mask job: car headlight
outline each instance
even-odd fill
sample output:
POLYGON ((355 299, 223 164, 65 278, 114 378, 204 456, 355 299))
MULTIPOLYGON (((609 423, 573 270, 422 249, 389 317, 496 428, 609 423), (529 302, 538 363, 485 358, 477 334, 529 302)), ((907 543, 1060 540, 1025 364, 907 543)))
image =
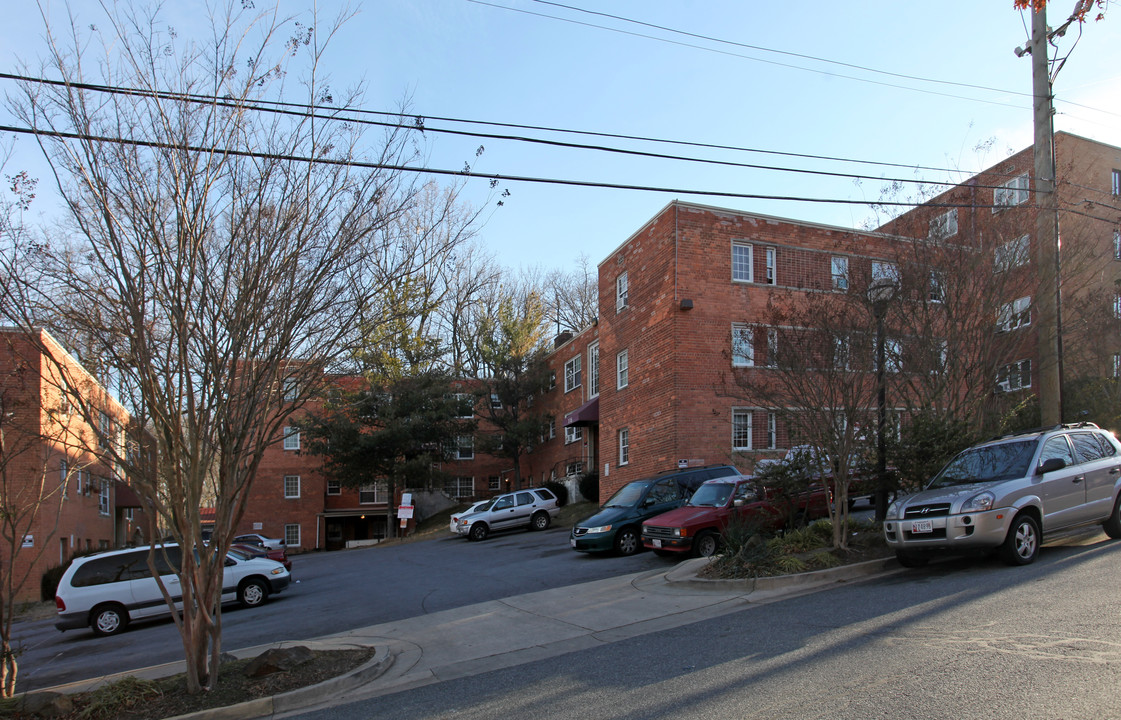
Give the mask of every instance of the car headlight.
POLYGON ((600 533, 604 533, 610 531, 613 526, 609 524, 607 525, 587 528, 587 533, 591 534, 600 533))
POLYGON ((271 570, 270 573, 272 575, 278 575, 282 574, 287 571, 282 567, 278 567, 271 570))
POLYGON ((995 495, 991 492, 985 491, 974 496, 965 501, 961 508, 961 512, 983 512, 992 509, 995 502, 995 495))
POLYGON ((674 527, 673 532, 674 537, 681 537, 687 534, 683 532, 682 528, 675 528, 674 527))
POLYGON ((888 507, 884 516, 889 519, 893 519, 897 518, 903 504, 903 500, 894 500, 888 507))

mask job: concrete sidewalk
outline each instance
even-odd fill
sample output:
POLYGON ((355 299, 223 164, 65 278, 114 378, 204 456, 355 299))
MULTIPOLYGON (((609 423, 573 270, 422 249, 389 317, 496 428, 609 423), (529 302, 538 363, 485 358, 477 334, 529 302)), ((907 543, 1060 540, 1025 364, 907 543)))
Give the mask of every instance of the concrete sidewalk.
MULTIPOLYGON (((629 575, 497 600, 354 630, 309 641, 278 643, 233 651, 236 657, 254 657, 270 647, 302 645, 315 649, 377 648, 375 658, 351 673, 314 686, 229 707, 181 716, 195 720, 280 716, 351 702, 527 663, 716 617, 748 607, 816 590, 837 583, 856 581, 900 569, 894 559, 885 559, 804 574, 752 580, 702 580, 696 575, 707 559, 685 561, 671 569, 629 575)), ((165 677, 182 671, 182 661, 122 674, 145 678, 165 677)), ((41 691, 79 692, 120 678, 114 676, 41 691)))

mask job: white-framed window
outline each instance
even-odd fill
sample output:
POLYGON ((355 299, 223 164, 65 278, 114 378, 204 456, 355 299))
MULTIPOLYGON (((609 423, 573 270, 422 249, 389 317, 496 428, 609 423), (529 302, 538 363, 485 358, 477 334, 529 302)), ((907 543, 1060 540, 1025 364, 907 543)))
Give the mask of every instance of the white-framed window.
POLYGON ((766 367, 774 368, 778 366, 778 332, 777 328, 771 327, 766 329, 767 348, 766 367))
POLYGON ((893 263, 873 261, 871 267, 871 277, 873 284, 877 281, 887 281, 895 285, 899 285, 900 277, 898 267, 893 263))
POLYGON ((1029 193, 1029 179, 1026 173, 1014 178, 994 189, 993 213, 998 212, 1001 208, 1019 205, 1027 202, 1029 193))
POLYGON ((567 393, 581 386, 582 382, 581 371, 582 373, 582 365, 581 356, 578 355, 565 363, 565 392, 567 393))
POLYGON ((958 230, 958 213, 956 208, 952 208, 937 216, 931 219, 929 226, 929 232, 928 237, 932 239, 939 240, 945 239, 956 235, 958 230))
POLYGON ((1121 319, 1121 295, 1116 295, 1113 300, 1113 316, 1117 319, 1121 319))
POLYGON ((490 405, 491 409, 498 410, 502 409, 503 406, 498 394, 491 393, 490 396, 490 405))
POLYGON ((776 414, 772 412, 767 414, 766 449, 775 449, 777 446, 777 421, 776 414))
POLYGON ((300 475, 284 475, 283 482, 284 497, 287 499, 298 499, 300 496, 300 475))
POLYGON ((1121 260, 1121 229, 1113 230, 1113 244, 1114 260, 1121 260))
POLYGON ((578 426, 565 426, 565 445, 582 440, 583 436, 582 427, 578 426))
POLYGON ((998 390, 1005 392, 1009 392, 1031 387, 1031 363, 1030 358, 1016 362, 1011 363, 1000 368, 996 378, 998 390))
POLYGON ((1111 194, 1115 196, 1121 196, 1121 169, 1113 169, 1112 172, 1111 194))
POLYGON ((555 418, 550 418, 548 422, 548 435, 549 439, 556 438, 556 422, 555 418))
POLYGON ((488 476, 488 491, 499 491, 501 487, 500 481, 500 477, 496 475, 488 476))
POLYGON ((736 242, 732 242, 732 280, 739 282, 753 282, 753 250, 752 245, 746 243, 736 242))
POLYGON ((364 483, 359 488, 359 504, 377 504, 386 502, 387 486, 385 482, 374 482, 372 483, 364 483))
POLYGON ((549 377, 548 390, 553 390, 556 386, 556 374, 555 370, 550 372, 549 377))
POLYGON ((284 525, 284 537, 287 548, 300 547, 301 545, 301 529, 299 524, 295 523, 290 523, 284 525))
POLYGON ((1113 374, 1112 377, 1116 379, 1117 378, 1121 378, 1121 354, 1115 353, 1112 357, 1113 374))
POLYGON ((445 491, 449 494, 456 498, 469 497, 474 496, 474 477, 456 476, 447 479, 445 483, 445 491))
POLYGON ((843 336, 838 336, 833 338, 833 360, 835 369, 847 371, 851 369, 851 347, 850 338, 843 336))
POLYGON ((1003 332, 1011 331, 1030 324, 1030 317, 1031 296, 1019 298, 1001 306, 998 317, 998 329, 1003 332))
POLYGON ((946 368, 949 361, 949 352, 948 354, 949 345, 947 340, 943 339, 937 341, 934 348, 936 357, 936 362, 930 370, 931 374, 942 372, 943 369, 946 368))
POLYGON ((589 398, 599 395, 599 376, 600 372, 599 351, 599 343, 596 342, 589 345, 588 351, 589 359, 589 398))
POLYGON ((833 290, 847 290, 849 286, 849 265, 847 257, 833 256, 831 259, 831 278, 833 290))
POLYGON ((885 339, 885 372, 896 373, 901 372, 902 368, 902 342, 898 339, 889 337, 885 339))
POLYGON ((928 298, 929 302, 940 303, 944 302, 945 296, 943 277, 938 271, 931 271, 929 281, 929 291, 928 298))
POLYGON ((583 462, 579 461, 575 461, 566 464, 566 475, 571 477, 573 476, 577 476, 583 473, 583 462))
POLYGON ((733 408, 732 413, 732 450, 750 450, 752 447, 752 411, 740 408, 733 408))
POLYGON ((622 389, 628 386, 629 382, 629 354, 627 348, 617 354, 617 389, 622 389))
POLYGON ((110 516, 110 479, 105 477, 99 478, 98 489, 98 510, 100 516, 110 516))
POLYGON ((111 416, 107 412, 101 411, 99 419, 99 427, 100 431, 98 441, 99 448, 106 449, 112 445, 114 432, 114 422, 111 416))
POLYGON ((283 380, 283 397, 284 401, 289 402, 295 401, 298 397, 300 388, 297 378, 289 377, 283 380))
POLYGON ((776 284, 776 248, 768 246, 765 250, 765 272, 763 282, 766 284, 776 284))
POLYGON ((731 341, 733 367, 750 367, 754 365, 753 329, 750 325, 742 323, 733 323, 731 341))
POLYGON ((68 495, 67 490, 69 464, 65 458, 60 461, 60 477, 59 484, 61 497, 65 499, 68 495))
POLYGON ((619 451, 618 460, 618 465, 623 466, 629 464, 629 430, 625 428, 618 431, 618 447, 619 451))
POLYGON ((326 495, 333 496, 341 495, 341 481, 333 479, 328 479, 326 485, 326 495))
POLYGON ((1030 258, 1030 235, 1024 235, 1016 239, 1002 244, 994 250, 994 272, 1002 272, 1028 263, 1030 258))
POLYGON ((300 450, 300 433, 298 428, 291 426, 284 426, 283 431, 283 449, 286 451, 296 451, 300 450))
POLYGON ((455 460, 470 460, 474 458, 474 435, 462 435, 456 437, 455 456, 455 460))
POLYGON ((628 273, 624 271, 616 277, 616 310, 618 312, 627 307, 629 303, 629 288, 628 273))
POLYGON ((456 393, 453 395, 458 411, 457 417, 463 419, 471 419, 474 415, 474 410, 475 396, 469 393, 456 393))

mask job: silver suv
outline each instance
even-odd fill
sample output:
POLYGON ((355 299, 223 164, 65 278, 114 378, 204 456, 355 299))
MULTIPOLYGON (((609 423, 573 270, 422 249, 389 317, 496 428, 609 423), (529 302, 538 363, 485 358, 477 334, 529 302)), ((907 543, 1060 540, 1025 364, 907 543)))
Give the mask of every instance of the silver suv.
POLYGON ((1035 561, 1045 534, 1081 525, 1101 524, 1109 538, 1121 538, 1119 495, 1121 488, 1121 443, 1111 434, 1089 422, 1012 434, 969 448, 950 461, 921 492, 895 501, 888 509, 883 527, 887 542, 903 566, 916 567, 925 564, 931 554, 996 549, 1008 564, 1023 565, 1035 561))
POLYGON ((491 502, 460 517, 455 530, 461 536, 465 535, 471 540, 480 541, 486 539, 492 530, 501 530, 525 527, 532 530, 546 530, 559 512, 559 504, 555 495, 548 488, 533 488, 496 496, 491 502))

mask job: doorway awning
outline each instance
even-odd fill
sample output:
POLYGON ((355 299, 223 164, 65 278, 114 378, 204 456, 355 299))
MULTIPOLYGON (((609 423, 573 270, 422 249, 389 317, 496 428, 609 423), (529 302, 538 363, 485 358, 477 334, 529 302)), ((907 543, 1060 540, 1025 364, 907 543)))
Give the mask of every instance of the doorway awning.
POLYGON ((576 426, 583 426, 598 425, 599 421, 599 396, 585 403, 575 410, 565 414, 563 427, 576 426))

